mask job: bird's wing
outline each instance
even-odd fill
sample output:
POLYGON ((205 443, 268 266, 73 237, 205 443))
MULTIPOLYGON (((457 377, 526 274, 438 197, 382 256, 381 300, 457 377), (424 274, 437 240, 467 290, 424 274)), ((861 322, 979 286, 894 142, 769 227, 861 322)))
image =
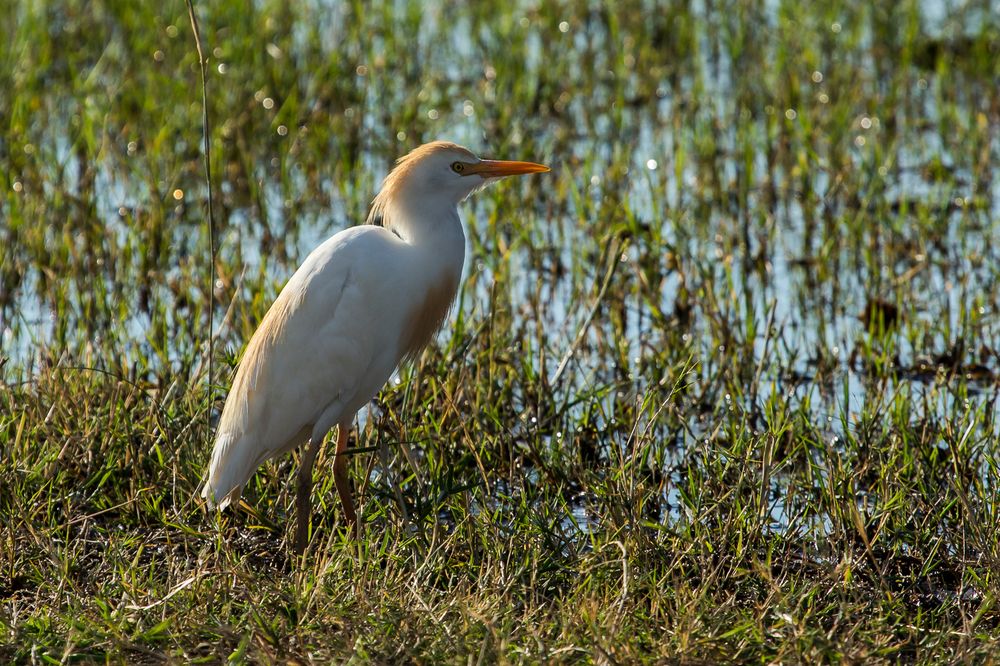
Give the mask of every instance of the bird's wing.
POLYGON ((307 440, 321 416, 357 408, 356 395, 360 387, 381 386, 399 359, 398 345, 387 337, 394 328, 388 318, 392 309, 374 307, 386 297, 385 265, 391 265, 398 240, 384 229, 370 226, 351 228, 334 236, 311 254, 284 287, 249 342, 238 369, 219 424, 207 483, 202 494, 210 503, 222 506, 237 498, 243 486, 261 463, 307 440))

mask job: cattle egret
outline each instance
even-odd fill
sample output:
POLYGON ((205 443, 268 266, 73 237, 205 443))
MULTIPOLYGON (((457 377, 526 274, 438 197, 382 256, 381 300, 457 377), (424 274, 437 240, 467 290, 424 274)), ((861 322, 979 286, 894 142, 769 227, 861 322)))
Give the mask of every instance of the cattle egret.
POLYGON ((374 198, 367 224, 338 232, 313 251, 287 282, 249 342, 240 363, 218 427, 203 495, 209 507, 222 509, 239 499, 242 489, 262 463, 304 445, 298 473, 296 551, 305 551, 311 508, 312 467, 325 435, 336 425, 338 430, 333 466, 335 483, 347 523, 357 530, 357 518, 347 473, 347 434, 356 412, 373 398, 402 360, 416 356, 443 322, 456 296, 464 260, 466 242, 457 205, 495 178, 549 171, 548 167, 530 162, 484 160, 457 144, 438 141, 421 146, 399 160, 374 198))

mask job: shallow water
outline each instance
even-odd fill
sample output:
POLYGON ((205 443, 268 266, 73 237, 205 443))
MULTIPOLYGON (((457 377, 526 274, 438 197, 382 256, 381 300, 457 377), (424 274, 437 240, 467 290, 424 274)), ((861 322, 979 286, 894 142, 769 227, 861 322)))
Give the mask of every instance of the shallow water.
MULTIPOLYGON (((649 434, 680 440, 663 464, 669 474, 701 439, 713 437, 718 409, 758 414, 773 396, 807 406, 814 426, 831 447, 843 440, 870 396, 905 391, 914 398, 914 418, 995 408, 999 348, 1000 178, 994 168, 974 173, 969 142, 951 133, 957 124, 968 134, 990 119, 985 82, 950 71, 962 84, 911 64, 888 92, 876 74, 880 36, 868 28, 818 18, 777 1, 747 10, 756 48, 773 49, 768 39, 801 21, 807 34, 845 47, 816 46, 820 66, 797 69, 789 106, 760 66, 787 56, 779 52, 733 56, 725 40, 738 37, 724 9, 698 2, 676 19, 693 25, 695 53, 679 64, 656 61, 648 43, 679 49, 675 32, 644 34, 641 22, 613 35, 598 13, 571 6, 564 17, 525 3, 492 35, 477 12, 430 6, 419 16, 420 37, 410 42, 375 31, 372 44, 344 45, 347 6, 323 1, 309 6, 318 23, 297 22, 284 51, 270 42, 268 54, 295 70, 300 107, 285 119, 280 102, 294 93, 250 76, 258 87, 230 117, 215 118, 227 158, 219 170, 219 276, 214 326, 231 349, 244 341, 224 324, 225 309, 244 276, 239 296, 248 304, 257 292, 267 302, 303 257, 327 235, 362 220, 375 187, 397 154, 427 138, 451 138, 492 156, 550 161, 555 173, 535 183, 508 183, 463 205, 470 238, 462 312, 475 321, 486 317, 498 283, 509 299, 517 330, 543 329, 545 337, 521 336, 521 354, 549 359, 543 370, 551 380, 586 318, 603 278, 611 236, 625 239, 609 296, 576 349, 560 390, 587 397, 561 417, 564 425, 597 406, 597 429, 613 430, 619 401, 637 402, 662 380, 663 359, 693 357, 692 375, 706 390, 704 412, 686 414, 686 430, 645 421, 649 434), (319 110, 310 96, 325 84, 308 67, 348 55, 356 59, 356 98, 319 110), (310 143, 314 125, 331 119, 354 130, 355 152, 347 170, 310 160, 340 145, 336 136, 310 143), (713 380, 732 354, 725 345, 739 345, 738 361, 758 370, 742 396, 713 380), (861 321, 874 298, 899 309, 899 330, 882 339, 861 321), (981 375, 954 391, 942 357, 961 342, 958 375, 977 365, 981 375), (893 376, 875 375, 857 358, 885 345, 893 376), (375 61, 400 55, 400 44, 409 44, 405 65, 419 70, 393 76, 375 61), (519 37, 509 61, 496 60, 510 34, 519 37), (240 136, 243 127, 268 127, 268 134, 240 136), (510 113, 506 95, 527 106, 510 113), (236 121, 237 111, 267 120, 236 121), (863 95, 855 104, 836 95, 863 95), (249 145, 233 153, 237 136, 249 145), (833 126, 839 135, 812 129, 833 126)), ((200 341, 193 328, 208 279, 196 126, 165 142, 187 158, 149 157, 156 128, 110 127, 103 141, 140 147, 97 151, 89 185, 70 111, 64 122, 33 130, 51 164, 23 195, 49 230, 47 244, 69 246, 75 274, 53 274, 42 256, 25 259, 16 286, 4 284, 0 310, 5 382, 23 381, 43 363, 88 364, 92 348, 117 348, 120 366, 151 382, 189 365, 200 341), (99 234, 59 217, 75 203, 46 208, 47 200, 79 199, 99 234), (148 224, 162 208, 162 228, 153 234, 148 224), (160 257, 143 262, 158 244, 160 257)), ((973 35, 988 15, 946 3, 925 2, 917 12, 927 41, 973 35)), ((93 64, 99 91, 85 103, 99 105, 129 80, 102 57, 93 64)), ((223 54, 213 60, 213 89, 224 89, 242 65, 223 54)), ((995 165, 999 142, 994 126, 981 149, 995 165)), ((27 255, 7 229, 7 263, 27 255)), ((788 512, 777 491, 770 517, 784 525, 788 512)), ((535 415, 525 403, 518 428, 535 433, 535 415)), ((9 181, 20 183, 15 163, 8 160, 9 181)), ((677 496, 665 495, 662 506, 676 511, 677 496)), ((172 103, 197 111, 193 89, 190 102, 172 103)))

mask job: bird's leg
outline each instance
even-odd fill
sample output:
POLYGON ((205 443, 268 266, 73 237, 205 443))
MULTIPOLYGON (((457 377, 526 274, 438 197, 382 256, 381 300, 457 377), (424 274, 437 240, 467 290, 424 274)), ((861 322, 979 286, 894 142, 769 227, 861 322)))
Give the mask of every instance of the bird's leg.
POLYGON ((297 555, 303 555, 308 541, 308 529, 311 516, 311 505, 312 471, 316 456, 322 444, 322 439, 315 441, 311 438, 303 447, 298 474, 298 483, 296 499, 297 522, 295 544, 295 551, 297 555))
POLYGON ((358 531, 357 517, 353 500, 350 482, 347 472, 347 457, 346 453, 350 424, 339 424, 338 429, 336 452, 334 458, 334 478, 336 487, 343 506, 346 524, 351 527, 354 536, 357 537, 358 531))

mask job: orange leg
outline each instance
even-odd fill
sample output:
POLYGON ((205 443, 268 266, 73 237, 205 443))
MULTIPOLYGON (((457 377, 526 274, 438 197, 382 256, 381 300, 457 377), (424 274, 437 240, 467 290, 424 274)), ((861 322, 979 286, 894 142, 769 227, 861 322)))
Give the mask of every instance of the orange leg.
POLYGON ((349 423, 343 423, 338 426, 337 444, 334 460, 334 480, 342 504, 347 525, 351 527, 354 537, 358 536, 358 524, 350 481, 347 472, 347 456, 345 455, 348 441, 349 423))

